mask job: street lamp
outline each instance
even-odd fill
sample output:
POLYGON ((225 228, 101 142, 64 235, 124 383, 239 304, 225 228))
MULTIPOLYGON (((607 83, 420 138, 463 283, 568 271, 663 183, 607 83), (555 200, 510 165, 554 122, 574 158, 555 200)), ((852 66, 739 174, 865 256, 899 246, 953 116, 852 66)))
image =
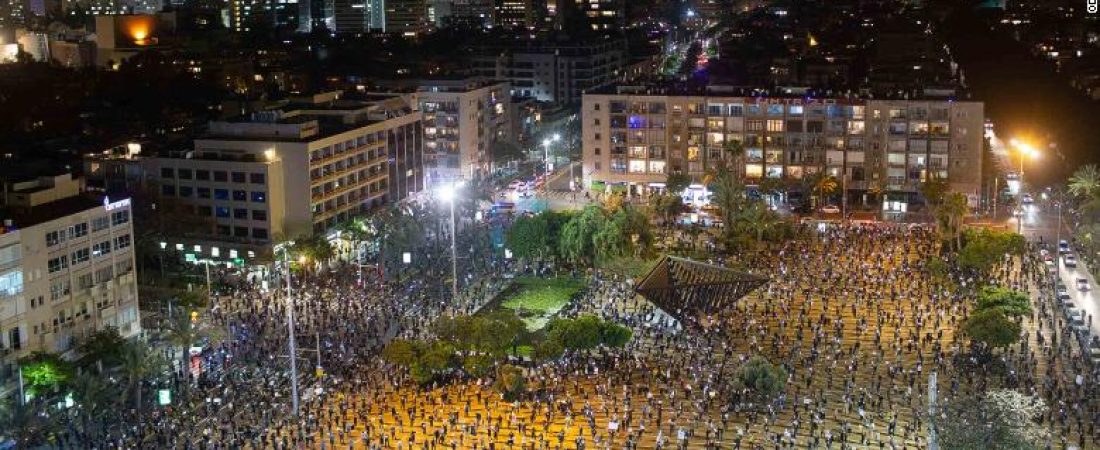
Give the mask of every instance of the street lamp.
MULTIPOLYGON (((1024 193, 1024 165, 1026 157, 1030 157, 1034 159, 1038 158, 1040 154, 1038 150, 1026 143, 1016 139, 1010 139, 1010 144, 1018 149, 1020 154, 1020 161, 1018 177, 1019 189, 1019 195, 1022 200, 1024 193)), ((1024 215, 1022 213, 1018 220, 1018 233, 1022 234, 1022 223, 1024 219, 1024 215)))
POLYGON ((451 216, 451 245, 452 267, 452 301, 457 301, 458 294, 457 283, 457 268, 456 245, 456 234, 455 211, 454 206, 457 194, 456 185, 452 184, 446 186, 441 189, 440 194, 441 199, 449 203, 451 216))
POLYGON ((543 140, 544 152, 544 174, 545 178, 543 182, 544 184, 544 189, 547 187, 549 179, 550 172, 549 151, 549 146, 553 143, 560 141, 561 137, 560 134, 555 133, 552 137, 543 140))
POLYGON ((287 299, 286 303, 288 322, 288 340, 291 374, 292 404, 295 417, 299 416, 299 402, 298 383, 296 361, 296 344, 292 295, 291 270, 290 271, 289 246, 294 243, 289 241, 283 249, 286 275, 286 287, 287 299))

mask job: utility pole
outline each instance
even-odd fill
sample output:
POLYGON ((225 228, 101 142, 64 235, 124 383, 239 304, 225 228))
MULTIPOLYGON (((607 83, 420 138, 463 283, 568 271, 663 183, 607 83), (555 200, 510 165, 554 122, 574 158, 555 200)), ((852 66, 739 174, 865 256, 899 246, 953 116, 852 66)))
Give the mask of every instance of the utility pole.
POLYGON ((25 404, 26 399, 24 389, 24 383, 22 369, 21 364, 17 363, 18 378, 19 396, 19 403, 21 406, 25 404))

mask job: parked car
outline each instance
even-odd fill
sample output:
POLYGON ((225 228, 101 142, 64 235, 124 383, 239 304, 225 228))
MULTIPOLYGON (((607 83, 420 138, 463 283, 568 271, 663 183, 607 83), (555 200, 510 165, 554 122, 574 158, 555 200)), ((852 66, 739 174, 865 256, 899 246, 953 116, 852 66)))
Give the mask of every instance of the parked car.
POLYGON ((1065 317, 1070 320, 1072 320, 1081 314, 1081 310, 1077 309, 1075 303, 1069 302, 1065 304, 1063 309, 1065 317))
POLYGON ((821 208, 821 212, 828 214, 836 214, 840 213, 840 208, 835 205, 826 205, 821 208))
POLYGON ((1068 253, 1069 251, 1069 245, 1067 241, 1065 240, 1060 240, 1058 245, 1059 247, 1059 253, 1068 253))
POLYGON ((1063 258, 1063 262, 1066 268, 1077 268, 1077 260, 1075 256, 1071 253, 1067 253, 1063 258))
POLYGON ((1072 306, 1072 298, 1067 294, 1069 293, 1059 293, 1057 297, 1059 301, 1059 303, 1065 306, 1066 305, 1072 306))
POLYGON ((1077 289, 1083 291, 1087 291, 1090 289, 1090 285, 1087 279, 1083 278, 1078 278, 1076 281, 1076 285, 1077 289))

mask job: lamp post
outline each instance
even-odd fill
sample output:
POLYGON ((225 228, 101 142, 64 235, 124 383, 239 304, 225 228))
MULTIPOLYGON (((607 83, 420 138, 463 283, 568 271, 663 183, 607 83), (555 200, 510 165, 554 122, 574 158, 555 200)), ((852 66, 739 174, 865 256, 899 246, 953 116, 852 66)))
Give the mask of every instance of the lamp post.
POLYGON ((452 184, 444 188, 441 192, 441 198, 449 203, 451 220, 450 222, 451 228, 451 248, 452 270, 452 301, 457 301, 458 294, 457 281, 457 267, 456 244, 456 224, 454 204, 457 193, 456 186, 452 184))
MULTIPOLYGON (((1038 158, 1039 154, 1037 150, 1028 144, 1016 139, 1011 139, 1010 144, 1014 146, 1019 150, 1020 154, 1019 170, 1018 174, 1019 190, 1018 194, 1020 199, 1022 200, 1024 193, 1024 165, 1026 157, 1038 158)), ((1022 235, 1022 224, 1025 216, 1022 206, 1020 209, 1020 215, 1017 220, 1018 222, 1018 233, 1022 235)))
POLYGON ((548 189, 548 185, 550 173, 549 148, 552 143, 557 142, 561 140, 560 134, 555 134, 550 138, 543 139, 544 155, 544 190, 548 189))
POLYGON ((296 344, 292 295, 291 272, 289 253, 289 248, 284 247, 284 259, 286 274, 286 285, 287 299, 286 303, 288 323, 288 348, 290 360, 292 400, 293 411, 296 418, 299 413, 299 402, 298 383, 296 361, 296 344))

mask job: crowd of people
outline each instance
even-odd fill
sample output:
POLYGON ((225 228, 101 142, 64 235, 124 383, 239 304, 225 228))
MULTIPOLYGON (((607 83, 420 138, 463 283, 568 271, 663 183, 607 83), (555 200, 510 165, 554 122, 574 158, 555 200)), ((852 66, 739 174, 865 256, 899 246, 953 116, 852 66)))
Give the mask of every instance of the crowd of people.
MULTIPOLYGON (((978 360, 958 328, 972 307, 978 280, 957 270, 935 275, 925 265, 940 254, 934 231, 898 225, 832 226, 758 251, 748 262, 751 272, 769 277, 769 282, 737 303, 735 308, 683 323, 634 293, 633 280, 598 272, 589 278, 587 288, 560 315, 595 314, 633 329, 633 339, 625 348, 568 353, 554 362, 522 364, 528 390, 519 400, 505 400, 489 379, 456 377, 445 383, 418 386, 404 370, 380 359, 382 345, 397 336, 424 336, 440 314, 473 314, 508 283, 503 274, 523 269, 502 258, 462 265, 463 292, 457 300, 448 297, 449 250, 426 239, 427 263, 403 281, 357 287, 355 271, 345 267, 297 276, 291 304, 295 314, 301 401, 295 416, 288 372, 286 300, 282 289, 264 292, 245 285, 220 297, 210 320, 230 335, 209 353, 225 355, 220 364, 196 376, 181 367, 172 387, 183 394, 180 403, 112 430, 105 445, 90 445, 75 433, 67 436, 81 447, 204 449, 255 448, 383 449, 585 449, 928 448, 928 382, 936 372, 941 403, 1003 387, 1041 396, 1051 407, 1043 422, 1052 432, 1051 448, 1100 446, 1100 404, 1095 386, 1100 379, 1081 357, 1051 297, 1052 285, 1036 255, 1004 261, 988 281, 1030 292, 1036 313, 1024 318, 1024 341, 987 361, 978 360), (788 376, 782 392, 765 399, 735 382, 740 365, 757 354, 782 367, 788 376), (324 376, 313 373, 319 359, 324 376)), ((457 244, 473 256, 490 244, 469 227, 457 244)))

